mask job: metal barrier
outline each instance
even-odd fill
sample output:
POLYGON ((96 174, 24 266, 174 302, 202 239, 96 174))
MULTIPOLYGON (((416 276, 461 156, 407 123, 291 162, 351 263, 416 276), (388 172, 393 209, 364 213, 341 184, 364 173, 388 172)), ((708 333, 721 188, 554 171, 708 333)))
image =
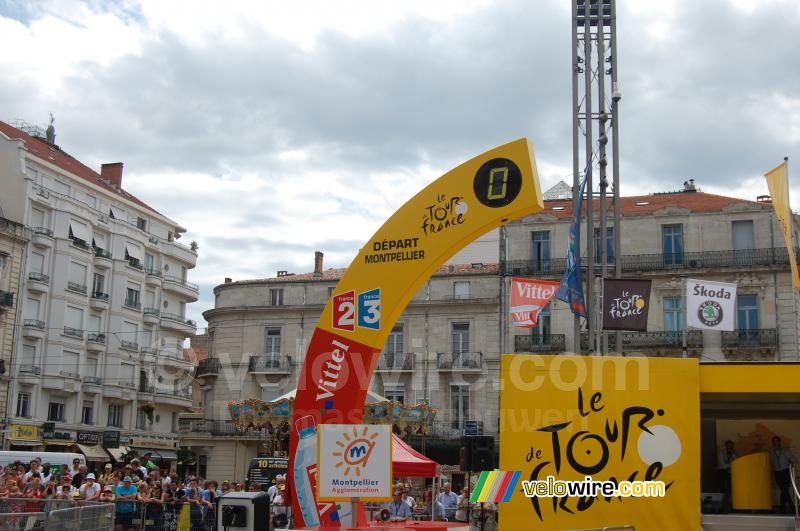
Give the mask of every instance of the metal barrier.
POLYGON ((180 522, 186 522, 190 531, 217 531, 216 522, 216 508, 194 502, 131 501, 123 500, 110 503, 67 499, 0 498, 0 531, 107 531, 123 529, 121 531, 176 531, 180 522))

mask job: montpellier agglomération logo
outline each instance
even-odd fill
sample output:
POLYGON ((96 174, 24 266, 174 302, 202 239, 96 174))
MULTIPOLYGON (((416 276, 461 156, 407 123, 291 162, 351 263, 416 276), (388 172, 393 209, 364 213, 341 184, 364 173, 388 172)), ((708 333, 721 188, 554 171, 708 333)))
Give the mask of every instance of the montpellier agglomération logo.
POLYGON ((361 476, 361 469, 366 467, 375 444, 375 440, 380 435, 376 432, 370 433, 368 427, 364 427, 360 435, 358 429, 354 427, 352 431, 352 436, 346 432, 342 432, 342 438, 336 441, 336 445, 343 450, 331 452, 333 457, 339 459, 335 467, 338 469, 343 468, 343 475, 348 476, 352 470, 358 478, 361 476))

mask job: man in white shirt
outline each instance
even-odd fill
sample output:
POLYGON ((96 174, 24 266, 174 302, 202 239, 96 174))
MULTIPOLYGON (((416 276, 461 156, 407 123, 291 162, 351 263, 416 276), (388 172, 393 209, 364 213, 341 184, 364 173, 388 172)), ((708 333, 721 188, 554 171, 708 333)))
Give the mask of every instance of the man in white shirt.
POLYGON ((85 482, 80 486, 79 491, 80 498, 86 500, 95 500, 99 498, 101 491, 101 486, 96 481, 95 475, 93 473, 89 473, 86 477, 85 482))
POLYGON ((441 502, 445 509, 445 513, 448 521, 454 520, 455 513, 458 503, 458 497, 456 493, 451 490, 451 486, 449 482, 443 484, 443 492, 438 496, 438 501, 441 502))
MULTIPOLYGON (((32 460, 29 464, 29 471, 22 475, 22 486, 23 490, 26 488, 35 472, 39 474, 40 479, 42 479, 40 468, 40 464, 38 460, 32 460)), ((47 483, 43 481, 43 485, 47 483)))
POLYGON ((267 493, 269 497, 271 505, 273 504, 276 496, 279 494, 280 484, 284 483, 283 477, 280 473, 275 476, 275 483, 273 484, 267 489, 267 493))
POLYGON ((772 438, 772 447, 770 454, 775 480, 780 492, 780 499, 779 512, 784 513, 793 513, 792 506, 792 501, 789 493, 791 480, 790 475, 790 466, 796 463, 796 459, 790 450, 782 447, 780 437, 776 436, 772 438))

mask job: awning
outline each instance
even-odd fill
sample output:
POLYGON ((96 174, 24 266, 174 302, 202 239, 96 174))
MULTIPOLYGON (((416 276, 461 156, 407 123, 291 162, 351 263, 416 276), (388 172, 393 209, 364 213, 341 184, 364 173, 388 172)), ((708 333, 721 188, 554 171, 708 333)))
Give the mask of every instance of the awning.
POLYGON ((156 450, 156 451, 162 460, 177 460, 177 453, 172 450, 160 449, 156 450))
POLYGON ((105 448, 106 451, 112 456, 115 461, 122 461, 122 457, 129 452, 129 448, 125 446, 121 446, 118 448, 105 448))
POLYGON ((134 244, 126 243, 126 249, 129 257, 137 260, 141 262, 143 260, 141 251, 138 246, 132 245, 134 244))
POLYGON ((98 446, 80 444, 76 444, 80 450, 85 456, 87 461, 100 461, 104 462, 109 460, 109 457, 103 449, 102 447, 98 446))
POLYGON ((9 442, 11 445, 18 446, 25 446, 34 447, 39 446, 43 443, 40 441, 22 440, 18 440, 10 439, 9 442))
POLYGON ((70 225, 70 229, 72 233, 72 237, 83 241, 88 243, 92 239, 85 224, 77 222, 78 221, 71 220, 70 225))
POLYGON ((121 220, 123 220, 124 216, 124 212, 118 207, 116 207, 112 205, 110 208, 110 213, 114 219, 121 220))
POLYGON ((72 441, 61 440, 53 439, 47 439, 43 441, 43 444, 50 446, 64 446, 66 447, 75 445, 76 444, 72 441))

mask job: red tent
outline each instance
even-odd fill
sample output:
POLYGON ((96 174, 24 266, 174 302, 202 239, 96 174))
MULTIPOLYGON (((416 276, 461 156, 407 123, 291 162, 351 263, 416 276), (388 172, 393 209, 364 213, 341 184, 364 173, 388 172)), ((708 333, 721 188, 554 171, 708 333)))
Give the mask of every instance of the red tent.
POLYGON ((399 437, 392 433, 392 457, 393 465, 392 474, 397 477, 437 477, 438 463, 424 456, 415 450, 399 437))

